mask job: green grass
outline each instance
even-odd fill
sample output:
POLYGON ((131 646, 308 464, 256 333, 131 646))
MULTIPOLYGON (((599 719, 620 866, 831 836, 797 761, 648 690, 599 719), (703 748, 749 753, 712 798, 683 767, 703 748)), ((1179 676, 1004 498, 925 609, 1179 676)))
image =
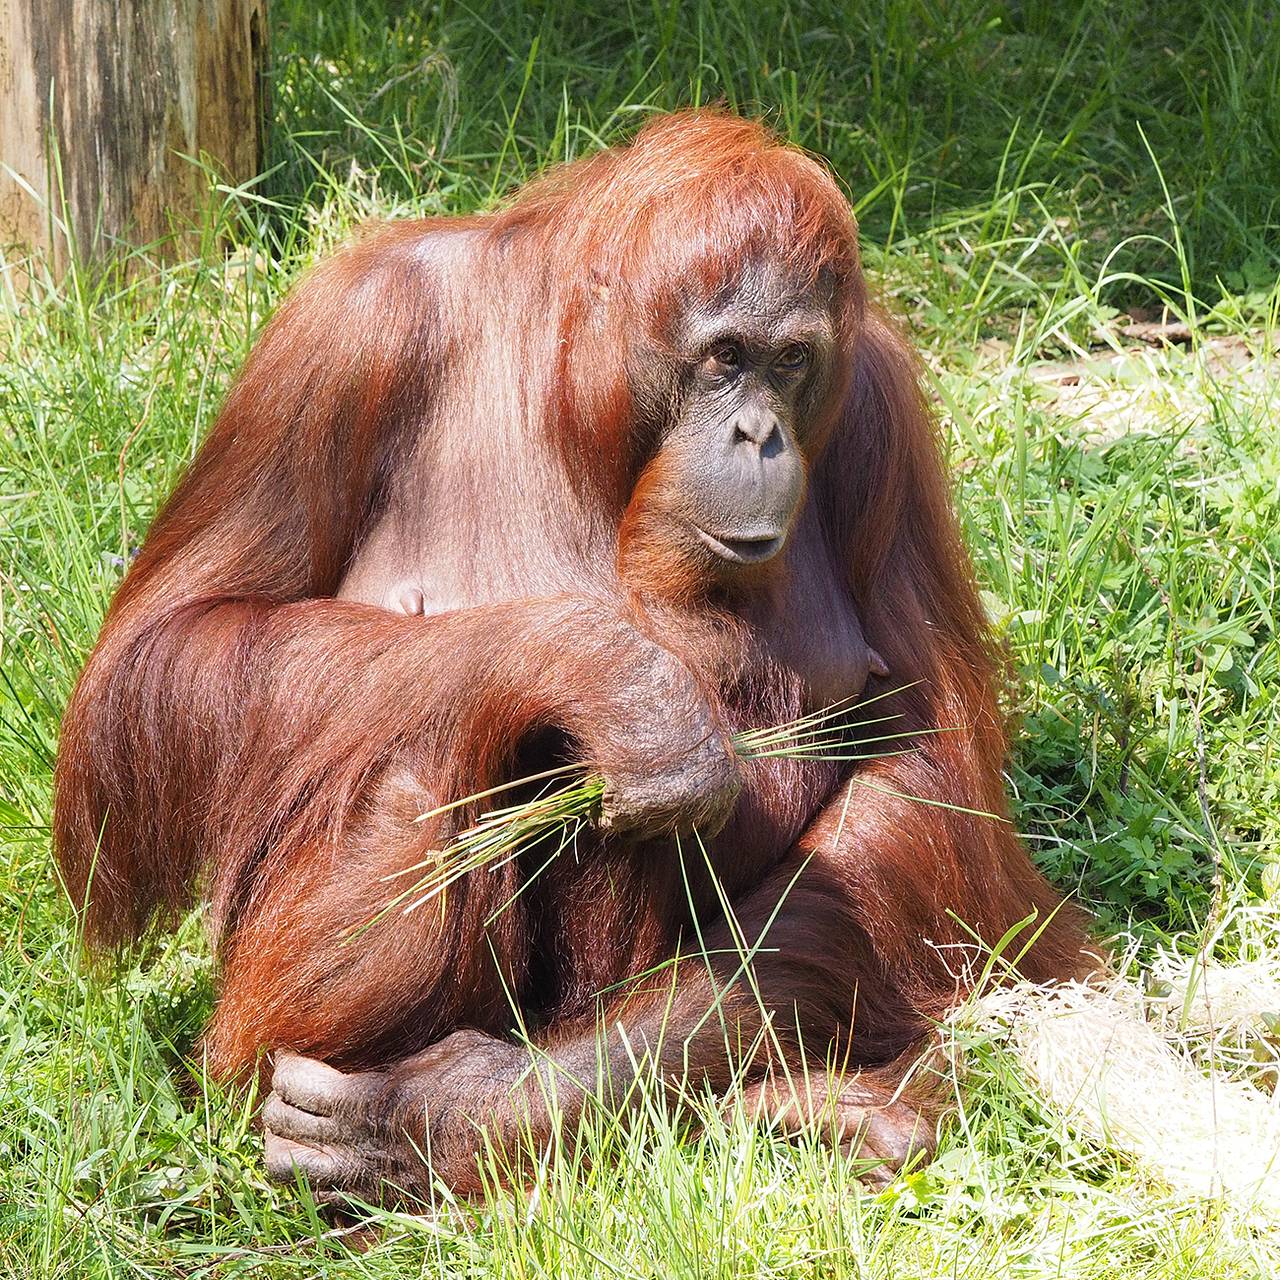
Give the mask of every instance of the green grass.
POLYGON ((583 1160, 553 1158, 532 1201, 502 1197, 416 1221, 391 1217, 375 1251, 356 1255, 299 1193, 266 1186, 246 1099, 210 1085, 189 1052, 212 999, 210 961, 195 918, 109 981, 87 976, 48 855, 49 783, 59 712, 128 556, 200 438, 264 317, 298 274, 365 216, 484 208, 542 166, 622 135, 652 109, 723 98, 829 157, 859 206, 870 274, 926 352, 970 546, 1013 663, 1008 702, 1019 723, 1010 773, 1018 820, 1045 870, 1097 912, 1103 930, 1133 933, 1140 963, 1157 944, 1193 949, 1209 924, 1220 956, 1236 953, 1233 913, 1280 916, 1280 657, 1275 620, 1280 549, 1280 373, 1261 354, 1276 345, 1280 130, 1280 24, 1272 6, 883 0, 865 4, 519 5, 467 7, 277 0, 271 173, 242 191, 212 190, 207 220, 176 261, 143 250, 118 274, 78 270, 0 320, 0 914, 0 1273, 26 1277, 307 1276, 1263 1277, 1280 1271, 1280 1238, 1223 1205, 1185 1201, 1110 1150, 1086 1143, 1043 1107, 1000 1042, 975 1038, 963 1054, 970 1086, 936 1164, 876 1196, 859 1188, 847 1163, 820 1150, 771 1142, 731 1115, 691 1138, 651 1095, 632 1121, 590 1117, 583 1160), (1191 343, 1163 350, 1125 338, 1123 308, 1140 306, 1188 323, 1191 343))

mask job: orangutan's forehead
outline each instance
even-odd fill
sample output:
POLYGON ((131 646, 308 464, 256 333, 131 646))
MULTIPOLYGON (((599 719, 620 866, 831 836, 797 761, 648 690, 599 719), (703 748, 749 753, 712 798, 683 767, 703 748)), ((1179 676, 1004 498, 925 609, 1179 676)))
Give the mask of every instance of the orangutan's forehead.
POLYGON ((764 259, 744 262, 729 278, 708 282, 691 279, 682 291, 684 300, 675 336, 682 346, 697 347, 728 334, 767 334, 776 339, 816 342, 832 338, 833 324, 830 308, 830 284, 806 278, 787 263, 764 259))

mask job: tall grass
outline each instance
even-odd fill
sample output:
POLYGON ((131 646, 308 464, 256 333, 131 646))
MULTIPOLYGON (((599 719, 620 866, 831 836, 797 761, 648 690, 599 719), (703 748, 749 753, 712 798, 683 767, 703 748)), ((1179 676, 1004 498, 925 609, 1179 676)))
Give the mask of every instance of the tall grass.
MULTIPOLYGON (((851 187, 868 241, 884 245, 923 232, 963 210, 993 217, 992 192, 1015 186, 1037 190, 1091 267, 1126 237, 1167 233, 1162 187, 1138 135, 1140 125, 1164 166, 1195 282, 1211 290, 1221 278, 1233 292, 1268 288, 1277 268, 1280 150, 1280 22, 1272 6, 1251 0, 1229 5, 1165 5, 1084 0, 1067 14, 1049 1, 877 0, 852 6, 839 0, 683 5, 667 0, 649 5, 510 3, 499 17, 459 3, 403 10, 339 0, 326 5, 280 4, 275 93, 291 124, 276 135, 274 189, 291 196, 346 173, 352 159, 396 200, 485 203, 544 164, 609 140, 650 110, 715 101, 767 114, 791 137, 828 157, 851 187)), ((1179 262, 1155 242, 1137 238, 1121 251, 1124 269, 1176 282, 1179 262)))

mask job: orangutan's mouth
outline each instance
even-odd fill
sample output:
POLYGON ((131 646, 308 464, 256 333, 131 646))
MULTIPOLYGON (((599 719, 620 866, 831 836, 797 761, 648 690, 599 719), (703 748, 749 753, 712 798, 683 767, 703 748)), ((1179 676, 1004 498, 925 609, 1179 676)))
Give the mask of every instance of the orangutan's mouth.
POLYGON ((766 562, 778 553, 785 541, 785 533, 746 538, 715 535, 695 524, 694 529, 701 541, 719 557, 732 563, 741 564, 754 564, 766 562))

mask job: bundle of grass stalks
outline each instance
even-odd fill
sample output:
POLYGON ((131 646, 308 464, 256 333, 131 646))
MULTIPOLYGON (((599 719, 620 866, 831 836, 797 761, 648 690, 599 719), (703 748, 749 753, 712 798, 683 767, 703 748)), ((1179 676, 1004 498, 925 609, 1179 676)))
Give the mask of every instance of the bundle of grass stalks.
MULTIPOLYGON (((387 878, 392 882, 417 872, 417 880, 394 896, 364 929, 397 908, 406 913, 417 910, 469 874, 495 870, 535 847, 544 846, 548 855, 523 884, 525 889, 554 859, 575 846, 578 835, 600 817, 606 782, 599 774, 585 773, 580 765, 569 764, 517 779, 458 799, 418 816, 417 822, 435 821, 515 790, 536 789, 532 797, 515 804, 491 808, 426 859, 387 878)), ((892 743, 920 736, 922 730, 893 731, 889 723, 902 717, 899 712, 867 719, 862 710, 912 686, 903 685, 860 701, 857 721, 849 720, 856 699, 849 698, 780 725, 739 732, 732 737, 735 753, 744 761, 783 759, 820 762, 858 762, 907 753, 912 747, 894 747, 892 743)))

